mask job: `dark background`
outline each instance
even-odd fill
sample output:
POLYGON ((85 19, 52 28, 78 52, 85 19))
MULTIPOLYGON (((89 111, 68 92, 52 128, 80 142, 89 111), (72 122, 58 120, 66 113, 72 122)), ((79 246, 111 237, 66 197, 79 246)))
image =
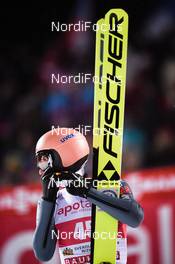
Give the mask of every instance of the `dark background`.
MULTIPOLYGON (((61 85, 51 84, 50 73, 59 73, 65 75, 71 75, 79 73, 94 73, 95 32, 51 32, 51 22, 74 23, 80 20, 96 22, 111 8, 122 8, 129 13, 129 37, 126 103, 125 126, 123 157, 123 172, 144 168, 174 164, 175 150, 175 17, 175 3, 171 1, 95 1, 67 1, 61 2, 56 6, 52 3, 38 7, 0 8, 0 30, 1 34, 0 47, 0 116, 1 170, 0 184, 14 184, 34 181, 38 180, 34 157, 36 140, 45 132, 51 129, 51 125, 58 126, 76 127, 80 125, 92 125, 93 111, 93 83, 82 84, 78 85, 73 84, 61 85)), ((92 148, 92 134, 88 133, 87 138, 92 148)), ((91 161, 87 171, 91 172, 91 161)))

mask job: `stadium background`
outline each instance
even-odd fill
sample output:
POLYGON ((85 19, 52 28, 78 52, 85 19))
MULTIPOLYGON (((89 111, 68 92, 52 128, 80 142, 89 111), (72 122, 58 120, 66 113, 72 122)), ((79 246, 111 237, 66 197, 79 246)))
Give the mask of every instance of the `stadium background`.
MULTIPOLYGON (((35 223, 35 205, 41 191, 34 156, 34 149, 37 139, 52 126, 78 127, 87 125, 92 126, 93 110, 93 83, 89 82, 85 84, 51 84, 51 73, 66 75, 73 75, 79 73, 94 73, 95 32, 51 32, 51 21, 58 21, 65 23, 75 23, 80 20, 96 22, 100 18, 111 8, 123 8, 129 13, 129 39, 125 117, 125 127, 122 171, 132 186, 134 193, 141 203, 145 210, 145 220, 140 229, 129 229, 128 264, 171 264, 175 263, 174 247, 175 243, 174 217, 175 203, 174 193, 175 189, 175 48, 175 5, 173 1, 146 2, 132 1, 100 1, 65 1, 56 7, 51 4, 38 10, 29 7, 11 8, 1 8, 0 24, 1 30, 0 69, 1 73, 0 82, 0 140, 1 144, 0 211, 2 223, 0 241, 2 264, 13 263, 38 263, 32 255, 31 246, 31 238, 35 223)), ((87 138, 92 149, 92 133, 88 133, 87 138)), ((91 159, 90 159, 87 173, 91 173, 91 159)))

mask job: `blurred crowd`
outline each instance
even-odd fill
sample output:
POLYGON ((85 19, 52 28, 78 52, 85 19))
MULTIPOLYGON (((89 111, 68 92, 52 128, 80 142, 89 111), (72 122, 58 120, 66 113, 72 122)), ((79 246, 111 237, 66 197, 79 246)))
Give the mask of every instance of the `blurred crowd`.
MULTIPOLYGON (((94 73, 94 66, 95 32, 74 32, 50 33, 43 39, 37 39, 37 48, 31 40, 18 42, 17 44, 10 43, 5 52, 1 52, 0 67, 2 74, 0 80, 0 113, 1 169, 0 184, 13 184, 36 181, 38 180, 35 159, 35 145, 38 138, 54 126, 64 127, 93 126, 93 83, 90 81, 84 84, 77 84, 71 83, 63 84, 51 83, 51 74, 74 75, 78 73, 94 73)), ((171 6, 158 6, 144 18, 134 19, 134 14, 130 16, 130 26, 128 58, 125 116, 125 124, 122 171, 126 172, 149 167, 174 164, 175 154, 175 25, 175 18, 171 6)), ((84 8, 84 14, 81 10, 80 0, 75 9, 67 14, 70 22, 74 11, 74 22, 78 21, 80 14, 86 19, 88 7, 84 8)), ((87 138, 92 150, 92 133, 88 133, 87 138)), ((92 154, 88 166, 88 172, 91 173, 92 154)), ((95 23, 98 17, 92 13, 91 18, 95 23)), ((89 9, 93 10, 93 2, 89 0, 89 9)), ((32 28, 28 35, 32 34, 32 28)))

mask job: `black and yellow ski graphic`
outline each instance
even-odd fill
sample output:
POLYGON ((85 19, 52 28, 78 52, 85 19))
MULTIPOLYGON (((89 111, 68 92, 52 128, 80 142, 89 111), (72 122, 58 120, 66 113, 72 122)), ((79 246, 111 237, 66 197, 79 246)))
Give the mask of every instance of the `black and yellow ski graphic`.
MULTIPOLYGON (((94 154, 93 165, 93 179, 98 181, 98 189, 105 192, 109 195, 119 195, 120 187, 119 183, 121 175, 122 147, 123 134, 124 112, 125 96, 126 74, 127 49, 128 33, 128 17, 125 11, 121 9, 112 9, 106 14, 105 18, 98 21, 98 30, 96 34, 95 80, 94 99, 94 124, 93 147, 94 154)), ((118 230, 118 222, 106 213, 94 205, 92 208, 92 229, 91 252, 91 263, 95 264, 104 263, 116 263, 117 234, 118 230)))

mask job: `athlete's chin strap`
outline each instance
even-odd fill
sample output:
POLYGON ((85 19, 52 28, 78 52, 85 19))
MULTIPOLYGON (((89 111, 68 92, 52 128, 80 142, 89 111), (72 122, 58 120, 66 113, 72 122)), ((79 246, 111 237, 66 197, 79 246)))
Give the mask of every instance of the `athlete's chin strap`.
POLYGON ((131 198, 124 199, 124 198, 113 197, 106 194, 92 187, 92 181, 93 180, 85 178, 81 176, 76 173, 72 173, 72 175, 74 179, 68 187, 67 185, 67 190, 70 194, 83 197, 100 208, 107 213, 116 219, 132 227, 136 227, 139 226, 142 221, 143 221, 144 215, 142 207, 133 199, 131 198), (81 184, 77 185, 77 183, 75 186, 74 182, 79 180, 81 184))

